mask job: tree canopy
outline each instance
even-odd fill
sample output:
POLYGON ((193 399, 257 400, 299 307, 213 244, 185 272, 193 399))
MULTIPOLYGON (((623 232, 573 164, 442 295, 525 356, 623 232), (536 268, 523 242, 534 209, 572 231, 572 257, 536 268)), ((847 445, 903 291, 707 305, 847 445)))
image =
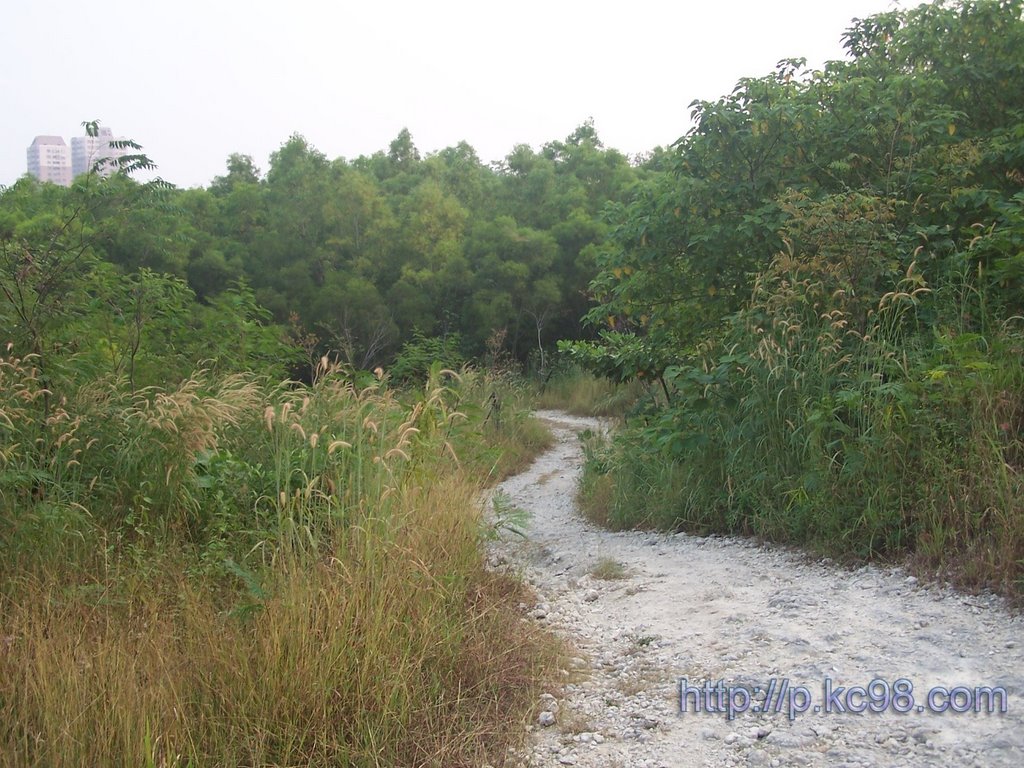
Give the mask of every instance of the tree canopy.
POLYGON ((667 525, 749 532, 865 555, 915 549, 941 562, 945 551, 985 550, 984 579, 1020 573, 1024 541, 1015 522, 1021 499, 1022 335, 1024 256, 1024 5, 1018 0, 936 2, 856 20, 843 38, 848 57, 811 71, 802 60, 784 60, 768 75, 742 79, 729 95, 692 104, 693 128, 671 148, 650 157, 652 169, 632 197, 609 206, 610 237, 596 252, 599 273, 591 285, 598 302, 586 316, 601 341, 563 345, 575 359, 617 379, 658 379, 661 401, 621 446, 622 508, 627 520, 653 515, 667 525), (646 493, 652 487, 671 488, 675 498, 646 493))

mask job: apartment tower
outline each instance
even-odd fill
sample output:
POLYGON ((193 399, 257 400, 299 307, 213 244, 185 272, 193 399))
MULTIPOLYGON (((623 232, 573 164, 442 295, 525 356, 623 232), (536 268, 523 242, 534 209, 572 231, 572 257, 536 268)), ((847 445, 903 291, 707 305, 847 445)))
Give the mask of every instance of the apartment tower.
POLYGON ((70 186, 73 176, 70 150, 62 137, 56 136, 37 136, 27 150, 27 160, 28 172, 41 181, 50 182, 64 186, 70 186))
POLYGON ((116 170, 116 165, 108 161, 124 155, 124 150, 111 147, 110 142, 115 139, 109 127, 99 127, 97 136, 80 136, 71 138, 71 162, 73 178, 88 172, 95 166, 100 176, 108 176, 116 170))
POLYGON ((70 186, 73 179, 94 169, 102 176, 108 176, 115 172, 117 167, 113 160, 124 155, 126 150, 110 146, 115 139, 110 128, 100 127, 96 136, 84 136, 72 137, 70 149, 61 136, 37 136, 27 151, 27 161, 28 173, 43 182, 51 182, 64 186, 70 186))

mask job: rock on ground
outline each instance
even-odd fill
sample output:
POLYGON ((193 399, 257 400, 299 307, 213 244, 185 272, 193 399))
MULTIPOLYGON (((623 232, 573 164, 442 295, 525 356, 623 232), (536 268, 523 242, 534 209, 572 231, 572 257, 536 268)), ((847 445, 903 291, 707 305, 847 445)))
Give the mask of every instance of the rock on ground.
POLYGON ((993 596, 969 596, 936 586, 923 586, 902 570, 868 566, 850 571, 779 549, 731 538, 604 531, 581 520, 573 504, 582 455, 576 433, 601 427, 595 420, 542 411, 558 442, 529 469, 499 486, 515 505, 530 513, 526 539, 509 535, 494 545, 492 563, 521 573, 536 590, 538 605, 525 607, 532 619, 565 636, 577 650, 563 672, 565 684, 537 702, 543 723, 533 720, 527 745, 509 761, 522 766, 667 767, 702 766, 1024 766, 1024 622, 993 596), (980 686, 1002 687, 1007 693, 1006 714, 928 712, 926 694, 934 686, 966 688, 954 703, 962 707, 980 686), (912 712, 825 712, 827 680, 832 681, 833 705, 860 707, 873 699, 849 688, 869 685, 879 706, 888 701, 904 708, 913 701, 912 712), (714 686, 720 682, 740 711, 749 695, 749 708, 728 719, 714 686), (590 573, 599 562, 624 565, 621 577, 603 580, 590 573), (682 712, 681 680, 690 688, 682 712), (752 711, 763 704, 771 688, 769 711, 752 711))

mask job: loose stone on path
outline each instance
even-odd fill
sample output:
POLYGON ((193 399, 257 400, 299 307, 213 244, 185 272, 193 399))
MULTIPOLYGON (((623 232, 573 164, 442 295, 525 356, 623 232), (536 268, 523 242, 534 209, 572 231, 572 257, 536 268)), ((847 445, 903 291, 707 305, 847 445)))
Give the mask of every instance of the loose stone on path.
POLYGON ((565 687, 539 701, 526 746, 508 761, 519 767, 569 765, 593 768, 719 766, 1024 766, 1024 653, 1020 645, 1024 623, 993 596, 970 596, 921 583, 901 570, 873 566, 849 570, 743 540, 648 533, 612 533, 587 524, 573 507, 582 455, 577 435, 583 429, 602 430, 598 421, 542 411, 555 433, 558 443, 525 472, 500 485, 512 504, 530 513, 525 540, 515 536, 493 544, 490 565, 522 574, 535 589, 539 603, 526 608, 532 619, 563 635, 577 650, 567 664, 565 687), (912 685, 912 712, 824 712, 826 685, 846 690, 875 683, 874 693, 892 703, 897 680, 912 685), (931 712, 926 705, 928 691, 934 687, 1005 688, 1006 714, 931 712), (721 681, 737 703, 762 703, 774 680, 770 711, 716 712, 693 709, 708 702, 701 691, 721 681), (602 580, 590 573, 600 561, 621 564, 624 577, 602 580), (801 686, 811 696, 808 712, 792 713, 790 694, 801 686), (681 680, 690 688, 687 711, 681 711, 681 680))

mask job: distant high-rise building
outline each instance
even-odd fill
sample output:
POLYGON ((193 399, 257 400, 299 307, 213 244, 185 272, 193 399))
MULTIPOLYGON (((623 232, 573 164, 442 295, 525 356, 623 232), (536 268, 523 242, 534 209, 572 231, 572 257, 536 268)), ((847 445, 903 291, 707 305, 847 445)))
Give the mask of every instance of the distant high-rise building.
POLYGON ((111 129, 107 127, 100 127, 96 136, 80 136, 71 138, 71 154, 72 176, 76 177, 95 168, 101 176, 108 176, 116 170, 116 165, 109 161, 123 156, 126 152, 120 148, 112 147, 111 143, 114 139, 111 129))
POLYGON ((126 154, 125 150, 111 145, 115 138, 110 128, 100 127, 96 136, 87 136, 72 137, 70 149, 61 136, 37 136, 27 151, 28 172, 39 180, 69 186, 75 178, 94 169, 102 176, 108 176, 117 170, 116 163, 112 161, 126 154))
POLYGON ((37 136, 27 150, 27 158, 28 172, 42 182, 51 182, 64 186, 70 186, 73 177, 70 151, 63 138, 58 136, 37 136))

